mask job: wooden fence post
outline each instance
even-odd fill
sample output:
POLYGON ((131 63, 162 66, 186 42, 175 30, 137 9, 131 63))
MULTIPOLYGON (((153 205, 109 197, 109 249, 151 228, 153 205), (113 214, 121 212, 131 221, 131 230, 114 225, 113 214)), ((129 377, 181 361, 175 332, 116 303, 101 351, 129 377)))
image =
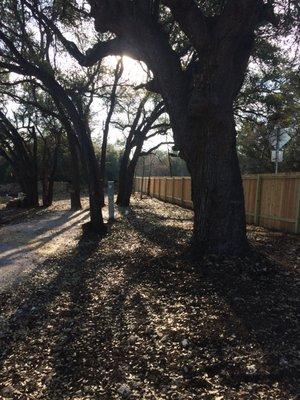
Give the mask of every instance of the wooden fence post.
POLYGON ((167 191, 167 177, 163 178, 165 179, 165 191, 164 200, 166 203, 167 191))
POLYGON ((161 177, 157 178, 159 179, 159 193, 158 198, 161 199, 161 177))
POLYGON ((260 175, 258 173, 257 177, 256 186, 255 202, 254 219, 254 224, 257 225, 259 224, 260 211, 261 205, 261 183, 262 179, 260 175))
POLYGON ((174 204, 174 195, 175 183, 175 179, 176 178, 172 177, 172 204, 174 204))
POLYGON ((300 185, 299 183, 298 191, 296 199, 296 213, 295 228, 295 232, 296 234, 300 233, 300 185))
POLYGON ((182 177, 181 180, 181 204, 183 207, 184 203, 184 177, 182 177))

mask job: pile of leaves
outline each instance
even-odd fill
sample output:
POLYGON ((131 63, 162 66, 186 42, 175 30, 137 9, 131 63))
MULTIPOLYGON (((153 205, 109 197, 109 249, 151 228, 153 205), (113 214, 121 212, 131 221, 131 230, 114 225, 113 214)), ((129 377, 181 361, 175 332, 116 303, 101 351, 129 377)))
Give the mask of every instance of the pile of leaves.
POLYGON ((244 258, 233 257, 227 258, 209 257, 197 262, 184 255, 192 228, 191 212, 156 200, 147 199, 135 202, 130 214, 120 218, 110 227, 108 235, 101 240, 80 238, 76 247, 48 260, 12 290, 4 292, 0 297, 1 316, 0 323, 0 399, 84 400, 89 399, 166 399, 170 400, 209 399, 219 400, 236 399, 297 399, 297 371, 299 367, 298 328, 296 315, 299 297, 297 267, 299 263, 299 239, 295 236, 266 231, 260 228, 249 228, 249 236, 255 250, 244 258))

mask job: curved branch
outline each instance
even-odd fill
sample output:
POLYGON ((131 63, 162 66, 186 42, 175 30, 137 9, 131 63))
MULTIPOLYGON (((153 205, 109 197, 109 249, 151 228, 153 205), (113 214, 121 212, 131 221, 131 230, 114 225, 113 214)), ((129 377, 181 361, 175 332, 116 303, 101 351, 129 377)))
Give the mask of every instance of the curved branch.
POLYGON ((125 41, 122 38, 118 37, 105 42, 98 42, 84 53, 82 53, 74 42, 67 39, 53 21, 26 0, 22 1, 31 11, 35 17, 55 34, 70 55, 77 60, 80 65, 85 66, 91 66, 105 57, 111 55, 127 55, 133 58, 140 60, 142 59, 132 47, 125 41))

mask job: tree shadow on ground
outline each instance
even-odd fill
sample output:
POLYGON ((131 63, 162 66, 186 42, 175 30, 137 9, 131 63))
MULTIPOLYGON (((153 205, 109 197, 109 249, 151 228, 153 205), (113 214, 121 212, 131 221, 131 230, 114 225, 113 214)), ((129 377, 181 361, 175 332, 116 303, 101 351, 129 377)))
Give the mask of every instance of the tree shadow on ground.
POLYGON ((167 246, 163 245, 164 252, 153 253, 153 238, 148 232, 149 222, 156 226, 155 244, 166 237, 165 227, 145 214, 132 222, 131 226, 126 218, 111 228, 110 236, 100 241, 83 238, 71 253, 48 260, 37 277, 33 275, 26 287, 20 286, 17 300, 2 297, 1 305, 9 304, 8 335, 4 335, 1 359, 2 373, 9 377, 11 384, 24 394, 38 394, 44 399, 81 398, 110 399, 119 398, 116 388, 125 383, 131 388, 132 399, 175 398, 213 398, 218 395, 234 399, 261 396, 274 399, 296 398, 296 309, 297 293, 293 276, 262 255, 253 254, 247 258, 207 258, 198 263, 177 258, 177 239, 183 232, 175 227, 168 231, 167 246), (147 241, 142 246, 137 239, 144 235, 147 241), (27 380, 23 386, 18 385, 26 376, 27 380), (144 227, 140 219, 144 217, 144 227))
POLYGON ((191 238, 191 233, 189 229, 179 228, 175 223, 172 225, 165 225, 166 219, 156 213, 147 211, 147 224, 145 227, 145 222, 144 220, 145 216, 134 209, 133 208, 128 216, 128 220, 132 227, 137 230, 150 241, 159 246, 167 249, 176 247, 178 251, 178 245, 182 251, 186 246, 186 242, 191 238))
MULTIPOLYGON (((75 212, 71 211, 63 212, 59 212, 56 217, 56 213, 52 211, 55 217, 50 219, 47 224, 37 229, 32 229, 32 227, 27 225, 26 226, 22 223, 14 226, 18 229, 21 230, 22 236, 21 244, 17 239, 13 241, 14 237, 15 231, 8 231, 11 235, 7 242, 1 243, 0 241, 0 247, 2 251, 2 255, 0 257, 0 268, 13 263, 16 258, 23 257, 28 253, 37 250, 58 236, 61 235, 73 227, 84 221, 88 218, 88 214, 86 210, 83 210, 75 212), (48 230, 53 231, 51 234, 46 234, 48 230)), ((37 220, 33 220, 36 224, 37 220)))

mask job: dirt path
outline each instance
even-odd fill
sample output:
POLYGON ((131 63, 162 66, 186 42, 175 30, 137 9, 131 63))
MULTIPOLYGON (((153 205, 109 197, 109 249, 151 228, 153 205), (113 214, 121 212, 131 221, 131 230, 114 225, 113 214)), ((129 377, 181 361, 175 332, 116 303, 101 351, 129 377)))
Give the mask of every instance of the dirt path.
POLYGON ((88 210, 75 211, 59 210, 54 209, 48 212, 28 221, 8 225, 0 228, 0 291, 2 291, 9 285, 35 268, 47 257, 67 250, 73 248, 80 233, 80 226, 88 220, 88 210))

